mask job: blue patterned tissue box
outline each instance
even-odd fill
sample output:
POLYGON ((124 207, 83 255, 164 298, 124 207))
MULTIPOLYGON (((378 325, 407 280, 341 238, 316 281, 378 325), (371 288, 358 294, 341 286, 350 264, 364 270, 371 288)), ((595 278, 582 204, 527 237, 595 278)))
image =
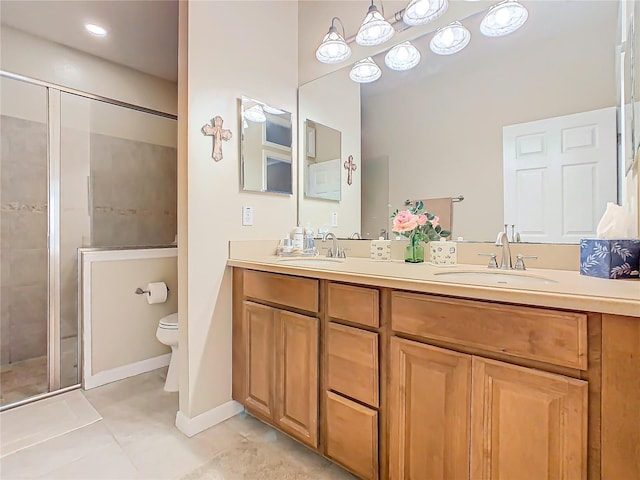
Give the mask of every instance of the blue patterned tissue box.
POLYGON ((592 239, 582 239, 580 243, 580 273, 584 275, 593 276, 602 278, 619 279, 639 278, 640 262, 640 239, 626 239, 614 240, 592 239))

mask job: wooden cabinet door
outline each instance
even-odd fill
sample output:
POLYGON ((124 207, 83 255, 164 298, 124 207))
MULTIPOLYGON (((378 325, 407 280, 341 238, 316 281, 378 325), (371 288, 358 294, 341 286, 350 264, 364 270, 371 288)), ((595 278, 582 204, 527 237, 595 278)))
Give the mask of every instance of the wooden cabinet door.
POLYGON ((561 479, 586 479, 587 425, 587 383, 559 375, 474 357, 473 362, 471 479, 516 479, 520 480, 561 479))
POLYGON ((318 319, 284 311, 278 311, 276 334, 277 382, 277 423, 282 430, 310 446, 317 447, 318 441, 318 319))
POLYGON ((471 356, 397 338, 391 337, 390 406, 390 479, 395 480, 428 480, 444 479, 448 480, 469 479, 469 455, 471 379, 471 356))
POLYGON ((272 308, 246 301, 243 304, 243 322, 245 360, 244 385, 244 404, 246 408, 256 415, 270 420, 274 419, 275 391, 275 363, 274 334, 276 310, 272 308))
POLYGON ((325 398, 327 429, 326 427, 326 455, 347 468, 364 480, 377 480, 379 476, 378 441, 378 412, 327 390, 325 398))

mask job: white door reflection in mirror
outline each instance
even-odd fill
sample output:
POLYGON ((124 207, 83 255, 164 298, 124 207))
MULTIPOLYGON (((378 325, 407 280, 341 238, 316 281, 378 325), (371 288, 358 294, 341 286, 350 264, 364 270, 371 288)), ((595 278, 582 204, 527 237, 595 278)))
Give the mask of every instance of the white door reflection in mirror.
POLYGON ((616 106, 592 111, 507 126, 503 130, 504 204, 504 224, 515 224, 523 242, 576 243, 582 238, 595 237, 597 224, 605 210, 607 202, 616 202, 616 167, 617 157, 616 106))
POLYGON ((341 132, 335 129, 307 119, 305 123, 306 132, 305 182, 305 197, 318 198, 328 200, 341 201, 341 132))
POLYGON ((292 169, 292 126, 291 113, 247 97, 242 97, 240 107, 241 133, 241 188, 246 191, 286 194, 293 194, 292 169))

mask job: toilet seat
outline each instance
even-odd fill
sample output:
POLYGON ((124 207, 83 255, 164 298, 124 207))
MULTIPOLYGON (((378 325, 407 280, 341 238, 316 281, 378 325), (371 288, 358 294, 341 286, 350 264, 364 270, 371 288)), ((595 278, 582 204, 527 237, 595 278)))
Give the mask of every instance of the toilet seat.
POLYGON ((175 313, 166 316, 161 319, 159 323, 159 328, 168 329, 178 329, 178 315, 179 314, 175 313))

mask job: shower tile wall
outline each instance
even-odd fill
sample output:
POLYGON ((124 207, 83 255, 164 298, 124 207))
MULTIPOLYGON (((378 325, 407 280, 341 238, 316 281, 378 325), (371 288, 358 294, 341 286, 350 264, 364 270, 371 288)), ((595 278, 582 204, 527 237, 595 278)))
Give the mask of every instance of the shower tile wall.
POLYGON ((46 124, 2 115, 0 119, 0 175, 1 179, 0 207, 1 253, 0 263, 2 289, 0 299, 1 308, 0 319, 0 361, 2 365, 45 355, 47 351, 47 291, 48 277, 47 254, 47 135, 46 124))
POLYGON ((177 153, 175 148, 97 134, 91 134, 92 222, 92 246, 120 246, 169 244, 174 241, 177 230, 177 153))

